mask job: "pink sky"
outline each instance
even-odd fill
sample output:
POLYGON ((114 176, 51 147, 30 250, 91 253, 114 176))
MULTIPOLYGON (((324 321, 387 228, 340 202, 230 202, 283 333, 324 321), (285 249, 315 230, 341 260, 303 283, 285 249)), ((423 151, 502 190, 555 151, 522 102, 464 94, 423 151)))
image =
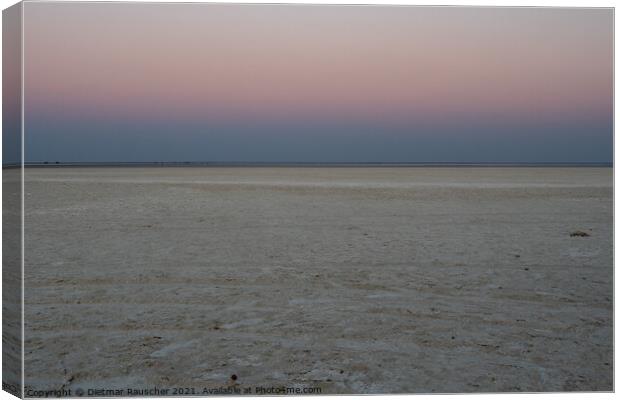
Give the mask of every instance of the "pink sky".
MULTIPOLYGON (((359 151, 361 160, 389 136, 396 155, 404 148, 418 149, 422 157, 454 142, 454 138, 466 138, 474 153, 481 143, 496 143, 507 149, 506 159, 532 153, 530 159, 606 159, 610 157, 613 95, 613 9, 427 7, 118 3, 77 3, 25 2, 25 100, 27 128, 36 154, 46 157, 60 137, 78 144, 82 136, 116 135, 138 147, 144 143, 140 132, 149 131, 149 138, 165 150, 180 137, 192 135, 214 152, 235 158, 234 141, 256 140, 255 147, 272 142, 258 158, 289 157, 315 141, 318 130, 310 131, 311 124, 354 154, 356 135, 374 136, 376 141, 359 151), (426 152, 419 139, 432 137, 436 142, 426 152), (289 146, 276 138, 296 135, 299 140, 289 146), (221 151, 216 143, 228 143, 221 151)), ((397 157, 419 157, 412 152, 397 157)), ((110 138, 111 149, 119 140, 110 138)), ((193 151, 196 146, 185 143, 193 151)))
POLYGON ((213 117, 298 115, 303 116, 397 116, 459 113, 525 115, 533 111, 556 115, 607 111, 611 103, 612 61, 611 11, 598 9, 582 10, 537 8, 503 9, 343 6, 240 6, 232 5, 27 3, 26 8, 26 91, 32 107, 54 108, 63 103, 84 112, 143 116, 163 112, 190 117, 208 115, 213 117))

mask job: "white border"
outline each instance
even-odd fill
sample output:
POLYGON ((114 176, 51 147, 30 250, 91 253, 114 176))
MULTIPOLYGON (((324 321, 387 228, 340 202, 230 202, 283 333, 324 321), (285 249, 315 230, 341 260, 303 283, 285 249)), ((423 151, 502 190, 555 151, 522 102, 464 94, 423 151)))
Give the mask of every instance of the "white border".
POLYGON ((25 390, 25 260, 25 180, 25 171, 24 167, 25 163, 25 142, 24 144, 25 134, 24 128, 25 120, 25 70, 24 66, 25 56, 24 26, 25 20, 24 15, 25 3, 21 3, 21 8, 21 98, 21 261, 21 316, 22 320, 21 333, 21 392, 23 397, 25 390))
MULTIPOLYGON (((341 5, 345 4, 356 5, 400 5, 433 6, 506 7, 570 7, 593 8, 597 7, 610 8, 615 7, 616 1, 612 0, 569 1, 563 0, 524 0, 520 1, 516 0, 475 0, 471 1, 463 0, 433 0, 423 1, 401 0, 298 0, 281 1, 275 0, 270 1, 266 0, 208 0, 204 1, 196 0, 23 0, 24 3, 29 2, 33 3, 37 2, 58 3, 81 2, 104 3, 179 3, 212 4, 222 3, 241 4, 324 4, 341 5)), ((0 2, 4 8, 17 3, 15 0, 1 0, 0 2)))

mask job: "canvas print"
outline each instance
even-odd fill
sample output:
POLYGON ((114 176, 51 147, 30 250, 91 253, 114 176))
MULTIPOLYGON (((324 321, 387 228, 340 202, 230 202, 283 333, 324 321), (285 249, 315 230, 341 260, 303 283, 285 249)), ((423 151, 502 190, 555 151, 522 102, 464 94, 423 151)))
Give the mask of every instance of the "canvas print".
POLYGON ((19 397, 69 397, 380 394, 613 391, 613 9, 568 7, 429 7, 416 6, 23 1, 3 10, 3 389, 19 397))

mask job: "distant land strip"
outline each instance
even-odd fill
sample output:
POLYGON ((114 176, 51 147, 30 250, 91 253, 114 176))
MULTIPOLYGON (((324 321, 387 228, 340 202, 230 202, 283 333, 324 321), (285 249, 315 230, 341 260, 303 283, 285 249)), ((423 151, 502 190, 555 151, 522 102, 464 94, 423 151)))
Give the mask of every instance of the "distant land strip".
MULTIPOLYGON (((613 162, 219 162, 197 161, 159 162, 65 162, 55 161, 53 162, 25 162, 23 166, 31 168, 82 167, 613 167, 613 162)), ((5 163, 2 168, 17 168, 21 167, 20 163, 5 163)))

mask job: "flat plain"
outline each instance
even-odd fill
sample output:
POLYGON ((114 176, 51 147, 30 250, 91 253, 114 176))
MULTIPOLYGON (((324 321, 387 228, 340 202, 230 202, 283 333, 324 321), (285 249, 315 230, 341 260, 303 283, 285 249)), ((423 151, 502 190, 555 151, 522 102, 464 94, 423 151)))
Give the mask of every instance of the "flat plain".
POLYGON ((237 387, 319 387, 322 394, 612 390, 613 338, 612 332, 613 280, 612 168, 425 168, 417 167, 333 168, 242 167, 202 168, 107 168, 26 168, 25 176, 25 376, 27 389, 194 388, 198 391, 230 385, 234 373, 237 387))

